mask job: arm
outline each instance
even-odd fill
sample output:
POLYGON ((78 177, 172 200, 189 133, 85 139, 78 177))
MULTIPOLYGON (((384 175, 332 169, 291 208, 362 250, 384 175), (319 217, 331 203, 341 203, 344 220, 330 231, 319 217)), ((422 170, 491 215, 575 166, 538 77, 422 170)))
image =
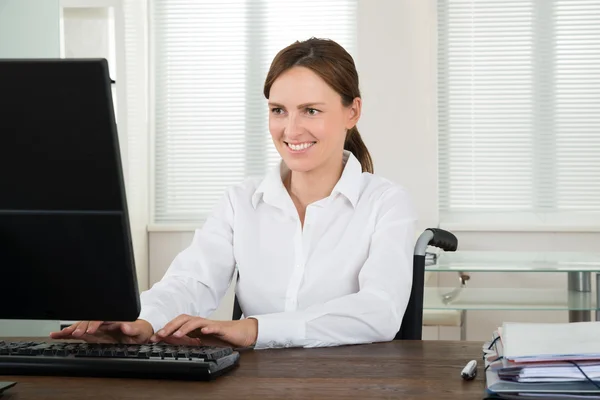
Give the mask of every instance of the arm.
POLYGON ((394 189, 382 197, 379 216, 372 238, 369 254, 359 274, 359 291, 300 311, 253 316, 258 322, 258 336, 256 348, 275 347, 314 347, 375 342, 392 340, 399 329, 409 300, 412 281, 415 222, 416 218, 413 208, 404 192, 394 189))
POLYGON ((215 209, 202 228, 196 231, 191 245, 176 256, 163 278, 150 289, 141 294, 142 309, 139 318, 148 321, 156 332, 170 321, 181 314, 186 314, 206 317, 217 308, 220 300, 224 295, 231 281, 234 272, 235 264, 233 249, 233 208, 229 191, 215 209))

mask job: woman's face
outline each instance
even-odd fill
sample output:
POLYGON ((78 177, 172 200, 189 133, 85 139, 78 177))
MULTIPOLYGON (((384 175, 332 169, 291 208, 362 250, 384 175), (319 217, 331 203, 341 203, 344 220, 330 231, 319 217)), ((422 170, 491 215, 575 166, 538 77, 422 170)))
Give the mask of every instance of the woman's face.
POLYGON ((272 84, 269 95, 269 129, 274 143, 283 160, 292 171, 307 172, 340 160, 343 151, 346 131, 354 126, 359 119, 361 102, 358 97, 350 107, 344 107, 341 96, 313 71, 304 67, 294 67, 281 74, 272 84))

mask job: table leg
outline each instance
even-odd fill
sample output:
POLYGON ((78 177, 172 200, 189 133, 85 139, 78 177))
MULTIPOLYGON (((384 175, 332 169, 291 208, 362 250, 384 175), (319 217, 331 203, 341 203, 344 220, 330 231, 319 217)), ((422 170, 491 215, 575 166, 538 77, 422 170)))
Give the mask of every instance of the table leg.
POLYGON ((460 338, 461 342, 466 340, 467 332, 467 314, 466 310, 461 310, 461 319, 460 334, 460 338))
MULTIPOLYGON (((591 294, 591 272, 568 272, 568 289, 575 298, 582 297, 591 294)), ((569 322, 578 322, 591 321, 591 310, 569 310, 569 322)))

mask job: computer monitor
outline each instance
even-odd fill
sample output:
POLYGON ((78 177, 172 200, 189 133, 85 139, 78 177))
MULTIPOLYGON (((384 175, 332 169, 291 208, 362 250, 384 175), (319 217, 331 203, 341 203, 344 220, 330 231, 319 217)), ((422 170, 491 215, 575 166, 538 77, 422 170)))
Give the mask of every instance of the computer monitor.
POLYGON ((0 319, 90 320, 131 321, 138 317, 140 308, 119 143, 111 93, 111 81, 106 59, 68 59, 38 60, 0 60, 0 319))

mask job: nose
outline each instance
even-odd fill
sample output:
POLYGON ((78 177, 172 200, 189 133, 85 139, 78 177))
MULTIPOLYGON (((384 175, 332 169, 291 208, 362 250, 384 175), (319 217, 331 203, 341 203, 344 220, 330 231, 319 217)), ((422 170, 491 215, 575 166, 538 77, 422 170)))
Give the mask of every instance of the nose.
POLYGON ((291 139, 297 136, 301 133, 300 131, 300 127, 298 122, 298 118, 293 114, 290 114, 288 118, 287 117, 287 122, 285 128, 285 136, 291 139))

